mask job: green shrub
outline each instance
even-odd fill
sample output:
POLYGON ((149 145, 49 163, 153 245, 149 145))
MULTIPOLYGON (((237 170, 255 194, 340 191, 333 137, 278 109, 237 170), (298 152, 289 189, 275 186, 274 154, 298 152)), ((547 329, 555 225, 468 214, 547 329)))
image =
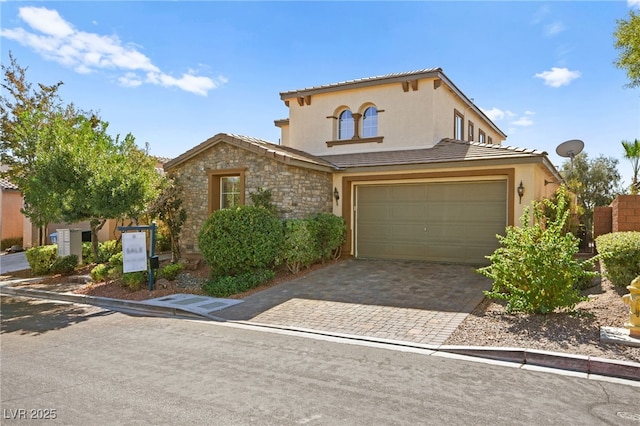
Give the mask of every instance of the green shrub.
POLYGON ((83 264, 86 264, 95 263, 94 255, 93 252, 92 247, 90 242, 83 242, 82 245, 82 256, 83 264))
POLYGON ((26 257, 33 275, 45 275, 50 273, 51 266, 55 261, 57 257, 57 253, 58 249, 56 244, 48 245, 30 248, 26 252, 26 257))
POLYGON ((627 232, 619 232, 602 235, 596 238, 596 248, 601 255, 606 277, 617 287, 625 287, 629 285, 634 278, 640 274, 640 232, 634 231, 627 232))
POLYGON ((283 239, 283 225, 276 217, 263 207, 249 206, 241 206, 233 209, 223 209, 215 211, 205 222, 198 234, 198 242, 200 250, 211 271, 213 276, 236 275, 259 269, 267 268, 274 264, 277 257, 280 253, 283 239))
POLYGON ((259 207, 263 207, 274 215, 277 215, 277 207, 273 203, 271 199, 272 198, 272 194, 270 190, 266 190, 262 188, 258 188, 257 192, 250 192, 249 197, 253 206, 259 207))
POLYGON ((123 273, 123 256, 122 251, 111 256, 108 261, 109 266, 110 266, 108 274, 108 278, 113 279, 118 279, 122 277, 123 273))
POLYGON ((244 292, 267 282, 273 279, 275 274, 272 270, 266 269, 263 269, 251 272, 245 272, 236 276, 222 276, 210 279, 203 284, 202 288, 206 295, 216 297, 225 297, 244 292))
POLYGON ((321 254, 318 248, 318 232, 319 228, 318 223, 312 220, 298 219, 290 219, 284 221, 284 241, 281 256, 283 262, 292 273, 296 274, 301 270, 320 260, 321 254))
POLYGON ((97 259, 96 263, 103 263, 110 260, 111 257, 117 254, 122 252, 122 245, 121 241, 113 240, 107 240, 109 241, 100 242, 98 248, 98 253, 99 259, 97 259))
POLYGON ((107 240, 109 241, 98 242, 98 260, 94 259, 94 255, 92 246, 92 242, 82 242, 82 248, 83 262, 84 264, 95 263, 103 263, 108 262, 111 256, 123 250, 121 242, 114 240, 107 240))
POLYGON ((142 287, 148 280, 147 271, 140 271, 138 272, 131 272, 122 274, 122 277, 121 277, 123 285, 128 288, 132 291, 139 291, 142 287))
POLYGON ((505 236, 498 236, 501 246, 488 259, 492 262, 489 266, 478 269, 478 272, 492 279, 494 283, 491 290, 484 293, 488 297, 507 301, 506 312, 548 313, 557 308, 572 308, 582 299, 577 288, 580 283, 596 276, 595 272, 590 271, 588 265, 594 261, 580 262, 573 257, 578 251, 579 240, 572 234, 566 232, 565 223, 569 214, 569 209, 563 197, 559 197, 556 205, 550 199, 533 204, 534 224, 529 223, 530 208, 527 208, 521 218, 521 227, 508 227, 505 236), (555 211, 554 215, 548 215, 550 209, 555 211), (543 218, 546 210, 547 219, 543 218))
POLYGON ((313 217, 318 226, 317 235, 317 248, 322 260, 335 259, 340 258, 342 244, 344 243, 346 235, 346 224, 343 218, 329 213, 320 213, 313 217))
POLYGON ((13 237, 11 238, 7 238, 0 240, 0 251, 4 251, 11 247, 15 245, 22 247, 23 243, 23 238, 21 237, 13 237))
POLYGON ((100 282, 104 281, 108 278, 110 269, 110 265, 106 264, 99 264, 93 268, 90 273, 91 277, 94 282, 100 282))
POLYGON ((53 262, 50 268, 50 272, 54 274, 68 274, 73 272, 78 264, 78 256, 73 254, 67 256, 59 257, 53 262))
POLYGON ((170 281, 175 280, 180 273, 184 269, 184 265, 180 263, 170 263, 161 268, 159 272, 160 277, 164 278, 170 281))

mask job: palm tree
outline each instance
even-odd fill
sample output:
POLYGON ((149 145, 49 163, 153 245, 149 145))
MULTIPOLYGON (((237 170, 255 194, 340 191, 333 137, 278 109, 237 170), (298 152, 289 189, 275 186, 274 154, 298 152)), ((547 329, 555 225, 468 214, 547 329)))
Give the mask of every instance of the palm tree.
POLYGON ((638 180, 638 176, 640 172, 640 142, 637 138, 632 142, 624 140, 621 142, 625 151, 624 157, 630 160, 632 165, 633 173, 632 182, 630 190, 632 195, 636 195, 639 191, 640 182, 638 180))

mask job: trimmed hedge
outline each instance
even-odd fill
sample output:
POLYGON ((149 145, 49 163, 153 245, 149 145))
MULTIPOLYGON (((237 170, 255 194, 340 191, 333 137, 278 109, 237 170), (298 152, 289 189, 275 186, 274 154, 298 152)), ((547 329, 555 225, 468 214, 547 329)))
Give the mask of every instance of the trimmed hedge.
POLYGON ((640 275, 640 232, 634 231, 627 232, 619 232, 602 235, 596 238, 596 247, 602 258, 604 265, 604 275, 617 287, 625 287, 630 285, 631 281, 640 275))
POLYGON ((275 274, 272 270, 266 269, 248 272, 233 276, 223 276, 209 279, 202 287, 203 291, 208 295, 215 297, 225 297, 244 292, 267 282, 273 279, 275 274))
POLYGON ((213 276, 232 276, 272 267, 280 253, 283 241, 283 227, 281 222, 274 214, 263 207, 249 206, 240 206, 236 208, 218 210, 211 214, 202 227, 198 235, 198 242, 200 250, 211 271, 213 276))
POLYGON ((319 226, 315 221, 302 219, 289 219, 284 222, 285 235, 282 253, 283 260, 290 272, 297 274, 302 268, 306 268, 320 259, 321 254, 318 248, 318 236, 319 226))
POLYGON ((320 213, 310 219, 290 219, 284 221, 285 235, 281 256, 288 269, 296 275, 302 268, 306 268, 315 263, 331 259, 337 259, 340 255, 340 251, 346 235, 346 224, 342 218, 329 213, 320 213))
POLYGON ((58 248, 56 244, 48 245, 29 248, 26 252, 26 257, 33 275, 45 275, 50 273, 51 267, 58 257, 58 248))

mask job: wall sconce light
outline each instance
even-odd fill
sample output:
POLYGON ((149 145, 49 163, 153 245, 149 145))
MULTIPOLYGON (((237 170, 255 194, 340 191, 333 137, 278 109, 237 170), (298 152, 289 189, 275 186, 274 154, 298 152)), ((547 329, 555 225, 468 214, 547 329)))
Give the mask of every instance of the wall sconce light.
POLYGON ((524 188, 523 184, 522 180, 517 188, 517 192, 519 197, 519 202, 521 205, 522 196, 523 198, 525 188, 524 188))
POLYGON ((336 203, 337 206, 340 196, 338 191, 336 187, 334 187, 333 195, 335 199, 336 203))

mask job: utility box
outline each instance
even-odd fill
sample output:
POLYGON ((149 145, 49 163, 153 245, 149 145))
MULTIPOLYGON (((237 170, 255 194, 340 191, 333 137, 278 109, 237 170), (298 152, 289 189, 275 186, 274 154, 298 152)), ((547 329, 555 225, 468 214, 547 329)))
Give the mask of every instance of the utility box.
POLYGON ((57 229, 58 258, 71 255, 76 255, 78 258, 78 263, 82 264, 82 231, 79 229, 57 229))

